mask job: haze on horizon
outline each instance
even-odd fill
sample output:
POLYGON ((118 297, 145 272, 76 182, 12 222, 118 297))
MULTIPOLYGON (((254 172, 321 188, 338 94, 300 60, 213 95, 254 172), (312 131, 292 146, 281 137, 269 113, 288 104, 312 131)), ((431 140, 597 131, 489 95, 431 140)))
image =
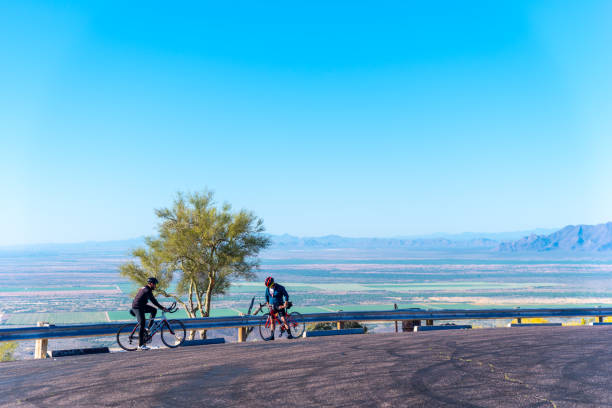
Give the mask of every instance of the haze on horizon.
POLYGON ((305 236, 394 237, 470 231, 503 232, 562 227, 569 224, 597 224, 612 220, 612 104, 608 101, 612 90, 612 24, 612 3, 603 0, 584 3, 564 1, 517 1, 458 3, 389 2, 374 8, 362 4, 311 2, 303 5, 235 3, 230 6, 208 3, 173 5, 119 2, 55 4, 39 1, 8 2, 0 6, 0 233, 0 245, 117 240, 152 234, 157 223, 153 209, 171 205, 177 191, 214 190, 219 201, 251 210, 263 218, 269 233, 305 236))

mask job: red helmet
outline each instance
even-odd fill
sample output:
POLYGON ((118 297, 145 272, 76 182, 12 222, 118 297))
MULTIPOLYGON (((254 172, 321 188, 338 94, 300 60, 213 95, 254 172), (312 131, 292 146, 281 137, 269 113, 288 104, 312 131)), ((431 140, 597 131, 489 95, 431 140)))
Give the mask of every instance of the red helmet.
POLYGON ((274 278, 272 277, 267 277, 265 280, 265 285, 266 287, 270 287, 274 282, 274 278))

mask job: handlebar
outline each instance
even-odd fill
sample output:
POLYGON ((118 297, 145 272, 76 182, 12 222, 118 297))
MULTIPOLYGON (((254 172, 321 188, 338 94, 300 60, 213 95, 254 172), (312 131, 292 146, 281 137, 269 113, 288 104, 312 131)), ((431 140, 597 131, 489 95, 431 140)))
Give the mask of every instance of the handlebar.
POLYGON ((170 313, 175 313, 178 309, 177 303, 175 300, 171 305, 170 307, 166 308, 167 312, 170 313))

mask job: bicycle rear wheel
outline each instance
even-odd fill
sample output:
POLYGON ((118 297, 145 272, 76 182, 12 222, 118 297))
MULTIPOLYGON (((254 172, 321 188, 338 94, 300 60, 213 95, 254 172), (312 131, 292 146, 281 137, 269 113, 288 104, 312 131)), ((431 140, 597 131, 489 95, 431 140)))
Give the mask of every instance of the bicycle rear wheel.
POLYGON ((260 324, 259 328, 259 332, 262 339, 265 341, 271 340, 271 336, 275 333, 272 330, 272 324, 271 326, 272 318, 269 313, 267 313, 263 315, 265 319, 264 323, 260 324))
POLYGON ((293 337, 300 337, 304 334, 305 326, 302 315, 298 312, 291 312, 287 317, 287 322, 290 328, 291 333, 293 337))
POLYGON ((120 327, 117 333, 116 337, 118 345, 123 349, 127 351, 134 351, 138 348, 139 326, 137 323, 129 323, 120 327))
POLYGON ((186 337, 186 330, 184 325, 181 321, 177 320, 170 320, 162 326, 161 331, 161 337, 162 341, 167 347, 174 348, 180 346, 185 341, 186 337))

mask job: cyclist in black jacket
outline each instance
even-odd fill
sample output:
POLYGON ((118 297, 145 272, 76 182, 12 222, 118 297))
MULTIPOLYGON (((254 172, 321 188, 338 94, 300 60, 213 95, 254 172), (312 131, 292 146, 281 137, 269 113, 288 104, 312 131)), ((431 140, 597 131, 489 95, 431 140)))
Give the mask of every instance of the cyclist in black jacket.
POLYGON ((140 289, 133 301, 132 306, 132 312, 137 318, 139 325, 139 350, 148 350, 149 348, 144 344, 145 330, 145 321, 146 323, 145 313, 150 313, 151 317, 149 321, 148 329, 150 329, 152 325, 157 312, 156 308, 148 305, 149 301, 162 310, 167 311, 167 309, 160 304, 155 298, 153 294, 153 291, 158 283, 157 279, 151 276, 147 281, 147 285, 140 289))

